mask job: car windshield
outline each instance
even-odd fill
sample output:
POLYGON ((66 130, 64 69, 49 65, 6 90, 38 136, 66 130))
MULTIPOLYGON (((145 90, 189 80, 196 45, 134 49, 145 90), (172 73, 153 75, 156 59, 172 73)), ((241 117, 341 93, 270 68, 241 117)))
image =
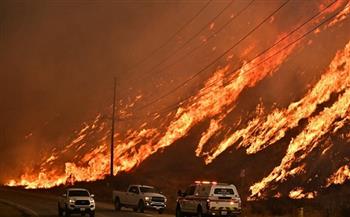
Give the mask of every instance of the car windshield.
POLYGON ((214 194, 229 195, 234 195, 234 190, 230 188, 217 188, 214 190, 214 194))
POLYGON ((80 190, 70 190, 69 192, 69 196, 89 196, 89 192, 88 191, 80 190))
POLYGON ((158 193, 158 192, 155 188, 151 187, 140 187, 140 191, 143 193, 158 193))

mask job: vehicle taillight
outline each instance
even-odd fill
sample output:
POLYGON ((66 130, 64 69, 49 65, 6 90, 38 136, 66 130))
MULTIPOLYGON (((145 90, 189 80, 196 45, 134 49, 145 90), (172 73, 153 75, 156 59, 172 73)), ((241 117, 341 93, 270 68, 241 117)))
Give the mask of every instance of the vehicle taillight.
POLYGON ((241 200, 239 199, 233 199, 230 201, 230 205, 238 204, 238 207, 241 207, 241 200))
POLYGON ((211 181, 195 181, 195 184, 210 184, 217 185, 217 182, 215 181, 209 182, 211 181))
POLYGON ((230 202, 231 205, 236 204, 234 203, 240 204, 240 200, 236 199, 232 199, 230 202))
POLYGON ((207 198, 206 205, 207 210, 210 210, 210 200, 208 199, 207 198))

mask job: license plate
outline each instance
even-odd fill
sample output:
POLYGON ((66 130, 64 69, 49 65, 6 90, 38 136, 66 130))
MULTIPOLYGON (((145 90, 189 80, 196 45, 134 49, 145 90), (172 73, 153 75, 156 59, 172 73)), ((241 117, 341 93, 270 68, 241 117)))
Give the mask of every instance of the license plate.
POLYGON ((227 215, 228 214, 227 211, 221 211, 221 215, 227 215))
POLYGON ((85 211, 85 208, 80 208, 80 211, 85 211))

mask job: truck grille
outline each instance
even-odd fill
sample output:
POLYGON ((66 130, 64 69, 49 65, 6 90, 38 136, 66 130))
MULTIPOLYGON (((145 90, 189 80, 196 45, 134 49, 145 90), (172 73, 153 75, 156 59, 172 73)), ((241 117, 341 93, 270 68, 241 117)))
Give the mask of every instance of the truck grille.
POLYGON ((90 201, 88 200, 77 200, 75 203, 75 205, 90 205, 90 201))
POLYGON ((165 202, 165 199, 162 197, 152 197, 152 201, 155 202, 165 202))

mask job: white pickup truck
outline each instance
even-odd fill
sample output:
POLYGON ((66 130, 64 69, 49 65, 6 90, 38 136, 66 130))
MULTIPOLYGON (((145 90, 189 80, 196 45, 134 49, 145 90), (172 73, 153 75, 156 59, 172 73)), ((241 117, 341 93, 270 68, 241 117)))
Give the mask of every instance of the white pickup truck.
POLYGON ((89 193, 89 191, 85 189, 79 188, 70 188, 66 190, 64 194, 59 197, 58 204, 58 215, 63 217, 63 213, 65 216, 69 216, 72 214, 79 214, 84 215, 89 213, 90 217, 94 217, 95 215, 95 206, 94 195, 89 193))
POLYGON ((176 217, 192 216, 194 215, 199 217, 206 216, 232 216, 230 217, 238 216, 241 212, 241 200, 235 186, 230 184, 224 184, 213 182, 202 181, 198 181, 194 184, 190 185, 185 192, 178 191, 178 196, 176 210, 176 217))
POLYGON ((119 211, 122 207, 133 208, 134 211, 144 212, 145 209, 152 210, 157 210, 159 214, 163 213, 164 209, 166 208, 166 204, 167 198, 158 191, 152 186, 138 185, 130 185, 126 192, 118 191, 113 191, 113 199, 116 211, 119 211))

